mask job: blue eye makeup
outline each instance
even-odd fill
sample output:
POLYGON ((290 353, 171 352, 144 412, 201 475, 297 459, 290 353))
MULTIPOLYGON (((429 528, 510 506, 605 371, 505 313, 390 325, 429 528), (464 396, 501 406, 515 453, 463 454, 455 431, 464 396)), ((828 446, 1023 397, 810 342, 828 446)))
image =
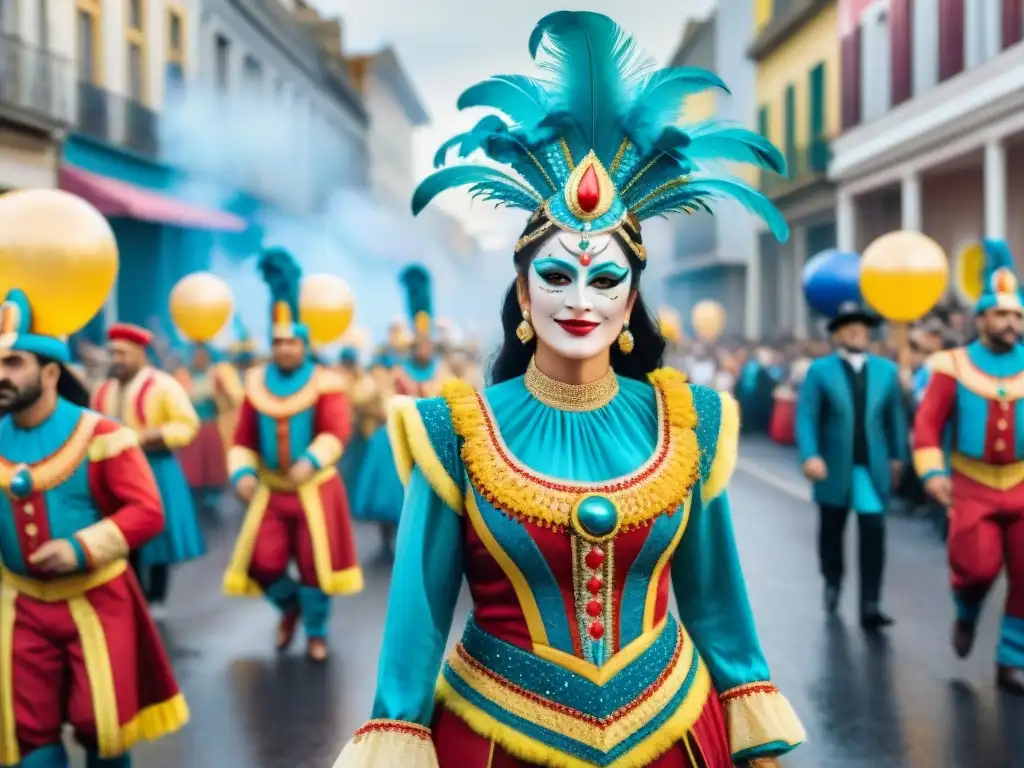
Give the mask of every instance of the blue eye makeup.
POLYGON ((606 289, 615 287, 624 281, 629 276, 629 269, 613 262, 596 265, 591 268, 590 277, 590 283, 596 287, 606 289))
POLYGON ((540 258, 533 261, 533 267, 537 274, 546 282, 550 284, 564 284, 578 277, 578 269, 569 262, 556 258, 540 258))

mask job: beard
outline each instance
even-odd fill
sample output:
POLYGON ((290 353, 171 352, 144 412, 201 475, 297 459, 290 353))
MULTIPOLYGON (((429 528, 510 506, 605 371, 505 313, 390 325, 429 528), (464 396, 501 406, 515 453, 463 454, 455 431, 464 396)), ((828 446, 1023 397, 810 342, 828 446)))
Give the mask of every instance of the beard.
POLYGON ((989 343, 995 351, 1002 352, 1007 352, 1013 349, 1020 341, 1020 335, 1015 331, 1011 329, 1006 329, 1001 332, 987 334, 989 343))
POLYGON ((16 413, 32 406, 42 397, 43 391, 41 378, 38 379, 20 390, 8 381, 0 381, 0 414, 16 413))

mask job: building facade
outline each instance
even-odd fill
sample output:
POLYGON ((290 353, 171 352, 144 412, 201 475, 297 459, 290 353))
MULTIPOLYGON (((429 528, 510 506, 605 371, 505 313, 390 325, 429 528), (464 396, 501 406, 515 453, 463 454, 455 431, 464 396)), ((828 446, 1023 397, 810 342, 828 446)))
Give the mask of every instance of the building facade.
POLYGON ((61 39, 64 30, 54 15, 60 0, 0 0, 0 190, 55 187, 57 183, 61 137, 73 120, 74 66, 61 39))
POLYGON ((1024 251, 1024 218, 1007 216, 1024 205, 1024 5, 1018 0, 937 0, 934 4, 904 0, 842 0, 839 13, 843 71, 842 135, 834 142, 830 176, 837 184, 837 237, 840 248, 860 251, 881 234, 896 229, 923 231, 938 242, 953 261, 983 237, 1007 238, 1017 254, 1024 251))
POLYGON ((836 0, 759 0, 755 9, 756 35, 747 52, 756 63, 757 129, 784 152, 789 172, 785 178, 768 172, 761 173, 760 189, 775 202, 791 226, 790 241, 779 244, 769 232, 759 233, 761 300, 761 325, 768 335, 804 337, 819 325, 809 313, 802 295, 802 272, 807 259, 836 245, 835 191, 827 176, 831 140, 840 132, 840 49, 838 37, 838 11, 836 0))
MULTIPOLYGON (((727 202, 716 205, 716 215, 698 213, 678 218, 673 231, 673 264, 664 271, 664 299, 684 316, 688 334, 692 307, 701 300, 712 299, 722 304, 727 313, 726 335, 755 338, 760 331, 756 222, 738 205, 727 202)), ((688 22, 670 65, 702 67, 714 71, 728 84, 731 94, 709 91, 689 98, 681 116, 682 123, 696 123, 713 118, 737 123, 749 127, 754 126, 754 66, 743 53, 753 30, 753 9, 751 0, 720 0, 715 11, 704 19, 688 22)), ((744 167, 730 169, 749 180, 744 167)))

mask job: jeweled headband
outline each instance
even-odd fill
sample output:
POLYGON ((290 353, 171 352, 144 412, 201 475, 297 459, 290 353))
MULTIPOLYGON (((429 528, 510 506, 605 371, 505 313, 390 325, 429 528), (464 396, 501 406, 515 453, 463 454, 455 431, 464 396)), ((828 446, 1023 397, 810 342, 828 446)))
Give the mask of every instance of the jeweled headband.
MULTIPOLYGON (((579 234, 580 255, 585 254, 592 236, 625 228, 638 236, 641 220, 670 213, 710 210, 713 199, 733 198, 764 220, 780 242, 788 239, 788 226, 775 206, 762 194, 738 179, 712 175, 715 164, 738 161, 785 175, 785 161, 778 149, 762 136, 743 127, 713 121, 687 126, 676 125, 687 97, 712 88, 729 91, 715 74, 699 68, 658 68, 613 20, 595 12, 558 11, 541 19, 528 41, 531 55, 545 73, 545 79, 499 74, 469 88, 458 99, 458 108, 486 107, 501 113, 484 117, 469 131, 449 139, 434 156, 436 170, 417 187, 411 204, 416 215, 437 195, 450 188, 468 186, 471 196, 546 216, 547 220, 519 240, 517 250, 545 234, 553 226, 579 234), (463 159, 480 149, 489 160, 508 167, 508 171, 488 165, 463 164, 443 168, 452 150, 463 159)), ((646 259, 645 248, 626 236, 639 260, 646 259)))

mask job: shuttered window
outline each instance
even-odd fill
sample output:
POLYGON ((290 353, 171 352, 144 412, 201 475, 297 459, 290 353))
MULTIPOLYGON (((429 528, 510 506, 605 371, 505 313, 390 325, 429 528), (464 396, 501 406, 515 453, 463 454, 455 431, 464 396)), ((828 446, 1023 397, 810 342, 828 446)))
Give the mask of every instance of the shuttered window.
POLYGON ((810 71, 809 78, 809 138, 812 143, 825 136, 825 63, 821 62, 810 71))
POLYGON ((891 78, 891 99, 893 107, 911 97, 912 87, 913 38, 912 33, 912 6, 914 2, 921 2, 921 0, 890 0, 889 15, 891 78))
POLYGON ((784 125, 785 137, 785 150, 787 163, 792 167, 795 163, 796 155, 796 93, 795 86, 791 84, 787 86, 785 93, 785 121, 784 125))
POLYGON ((758 130, 760 134, 766 138, 770 139, 769 124, 769 110, 768 106, 761 106, 758 112, 758 130))
POLYGON ((842 117, 844 130, 851 128, 859 124, 861 119, 861 101, 860 97, 861 87, 860 26, 858 23, 850 33, 841 40, 841 49, 842 63, 841 67, 842 87, 842 117))
POLYGON ((938 0, 939 20, 939 81, 945 80, 954 76, 962 71, 964 67, 964 0, 938 0))

